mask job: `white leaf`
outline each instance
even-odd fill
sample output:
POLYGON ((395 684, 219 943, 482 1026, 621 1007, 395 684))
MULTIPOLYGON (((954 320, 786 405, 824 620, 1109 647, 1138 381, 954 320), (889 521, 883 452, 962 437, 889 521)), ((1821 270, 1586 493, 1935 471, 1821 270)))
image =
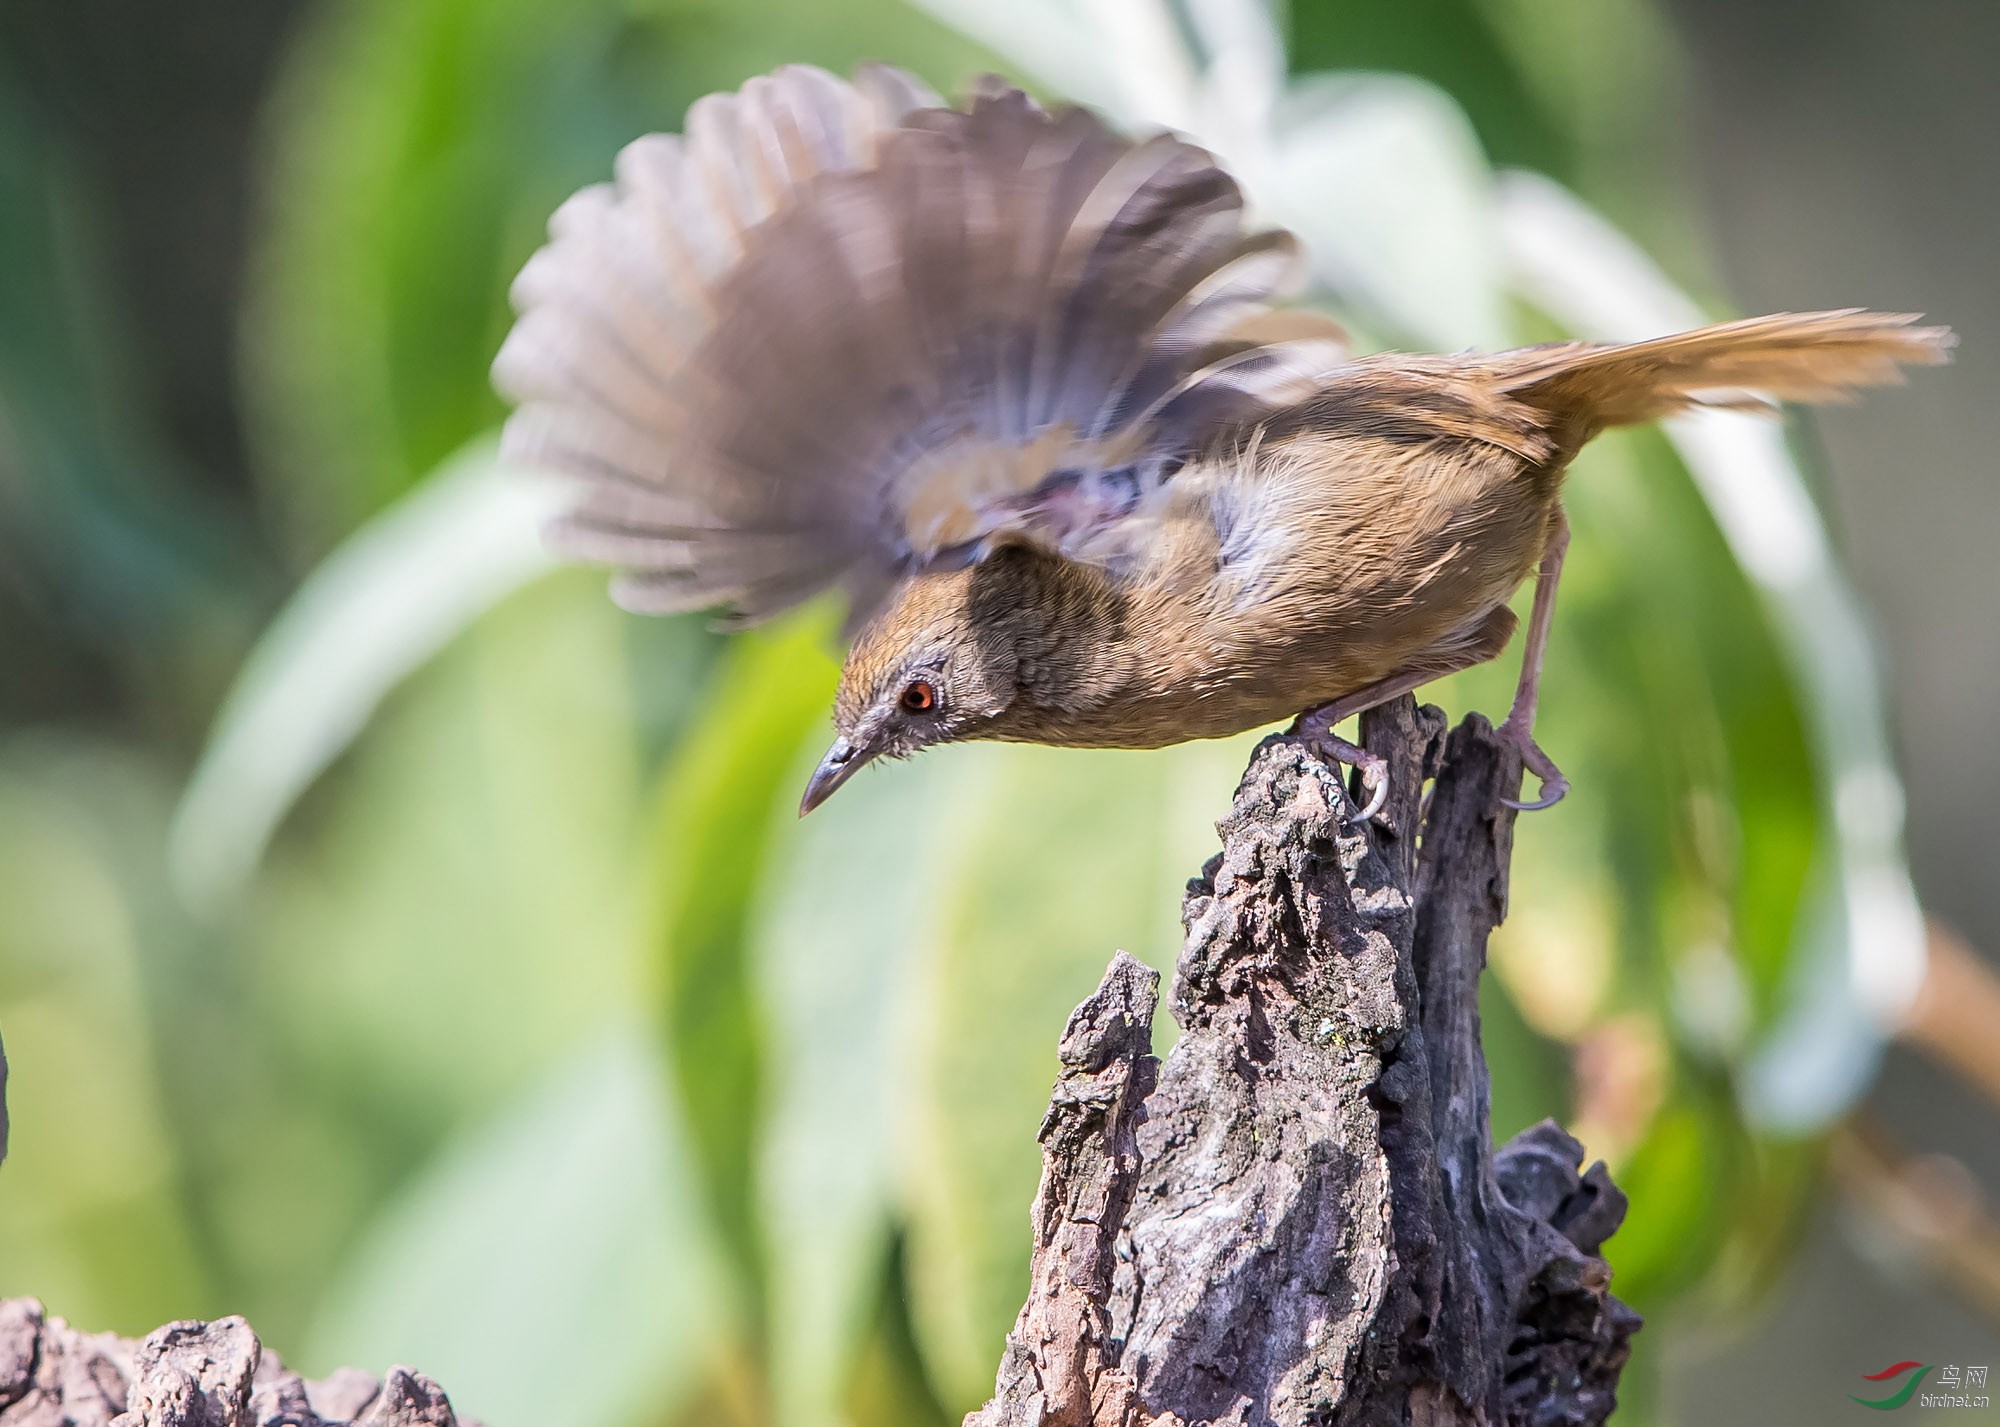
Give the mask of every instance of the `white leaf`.
POLYGON ((498 468, 495 445, 489 437, 457 453, 408 495, 352 535, 306 580, 262 636, 229 695, 181 801, 170 832, 169 859, 176 885, 191 906, 213 907, 236 892, 254 869, 270 836, 300 794, 353 741, 387 693, 499 600, 553 568, 540 540, 540 527, 556 507, 556 488, 498 468))
MULTIPOLYGON (((1764 596, 1802 698, 1836 846, 1822 877, 1826 905, 1807 918, 1798 974, 1806 979, 1743 1078, 1744 1109, 1754 1123, 1777 1129, 1808 1130, 1839 1114, 1868 1083, 1886 1034, 1902 1020, 1923 978, 1926 954, 1922 916, 1902 850, 1903 794, 1887 742, 1882 692, 1871 636, 1857 599, 1834 560, 1823 525, 1777 423, 1747 415, 1712 410, 1677 418, 1666 427, 1739 562, 1764 596)), ((1638 340, 1700 325, 1705 315, 1631 241, 1559 185, 1533 174, 1508 174, 1499 185, 1501 229, 1514 280, 1524 295, 1578 334, 1602 340, 1638 340)))
POLYGON ((1423 81, 1388 75, 1324 75, 1302 81, 1280 105, 1267 168, 1249 167, 1244 175, 1265 216, 1295 230, 1310 246, 1316 275, 1345 302, 1381 322, 1399 338, 1442 350, 1506 345, 1503 267, 1493 202, 1491 176, 1473 130, 1450 96, 1423 81))
POLYGON ((1289 77, 1284 41, 1269 0, 1190 0, 1187 10, 1207 59, 1200 80, 1200 117, 1195 130, 1220 153, 1247 170, 1256 168, 1267 144, 1273 113, 1289 77))
MULTIPOLYGON (((1064 0, 1009 0, 1001 5, 982 0, 914 0, 917 5, 965 35, 1009 58, 1030 76, 1058 94, 1123 119, 1128 117, 1119 79, 1108 60, 1104 36, 1099 33, 1095 16, 1064 0)), ((1122 0, 1125 4, 1150 5, 1153 0, 1122 0)))
POLYGON ((1119 101, 1112 111, 1130 127, 1160 126, 1187 132, 1198 121, 1196 94, 1198 75, 1195 58, 1190 54, 1168 0, 1077 0, 1078 7, 1096 20, 1097 51, 1116 83, 1119 101))

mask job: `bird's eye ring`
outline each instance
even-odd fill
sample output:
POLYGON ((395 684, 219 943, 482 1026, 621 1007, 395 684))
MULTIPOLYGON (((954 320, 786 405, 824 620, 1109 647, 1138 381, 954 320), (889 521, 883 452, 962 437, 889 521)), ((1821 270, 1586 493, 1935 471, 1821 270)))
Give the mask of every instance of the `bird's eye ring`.
POLYGON ((933 685, 923 680, 916 680, 906 685, 899 698, 899 705, 907 713, 928 713, 934 711, 937 705, 937 696, 933 685))

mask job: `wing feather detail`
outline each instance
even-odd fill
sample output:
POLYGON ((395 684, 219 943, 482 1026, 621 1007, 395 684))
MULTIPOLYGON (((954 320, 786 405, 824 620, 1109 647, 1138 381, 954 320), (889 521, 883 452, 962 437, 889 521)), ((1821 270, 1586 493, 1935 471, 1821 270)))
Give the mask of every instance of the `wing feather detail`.
POLYGON ((963 108, 950 108, 909 74, 865 67, 853 83, 797 65, 695 103, 680 135, 646 135, 619 154, 613 178, 566 201, 511 291, 519 318, 495 362, 495 385, 518 406, 502 441, 508 458, 578 477, 579 495, 551 538, 565 552, 622 567, 616 597, 649 612, 728 605, 738 619, 757 619, 839 585, 861 618, 901 574, 935 560, 973 558, 1002 543, 1036 543, 1083 558, 1116 546, 1103 535, 1221 426, 1252 416, 1292 389, 1299 367, 1337 363, 1343 352, 1329 326, 1267 346, 1251 334, 1282 316, 1271 304, 1300 267, 1290 234, 1246 231, 1240 191, 1207 153, 1170 135, 1125 139, 1084 110, 1045 111, 1018 90, 984 80, 963 108))

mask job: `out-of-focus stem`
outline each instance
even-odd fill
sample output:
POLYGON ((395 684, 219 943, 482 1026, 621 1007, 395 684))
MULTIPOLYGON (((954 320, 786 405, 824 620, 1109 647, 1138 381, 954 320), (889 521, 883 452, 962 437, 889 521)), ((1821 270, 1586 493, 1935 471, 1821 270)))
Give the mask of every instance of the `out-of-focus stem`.
POLYGON ((1987 1210, 1976 1182, 1960 1162, 1946 1155, 1912 1154, 1871 1117, 1859 1114, 1834 1134, 1830 1164, 1835 1180, 1873 1226, 1893 1234, 1895 1252, 1915 1261, 1921 1269, 1991 1321, 2000 1324, 2000 1225, 1987 1210))
POLYGON ((2000 1105, 2000 976, 1955 931, 1932 918, 1928 923, 1928 971, 1901 1033, 1903 1038, 2000 1105))

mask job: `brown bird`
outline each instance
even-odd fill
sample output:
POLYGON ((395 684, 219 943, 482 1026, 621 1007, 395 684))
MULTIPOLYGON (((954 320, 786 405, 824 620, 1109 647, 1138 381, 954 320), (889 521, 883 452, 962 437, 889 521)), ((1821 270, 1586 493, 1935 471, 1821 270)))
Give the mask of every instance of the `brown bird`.
POLYGON ((1952 335, 1910 317, 1853 310, 1756 318, 1632 345, 1561 343, 1493 354, 1349 356, 1337 325, 1275 303, 1299 264, 1290 234, 1246 231, 1239 189, 1207 153, 1171 135, 1129 140, 1081 109, 1047 111, 990 79, 954 109, 906 73, 871 66, 852 83, 796 66, 692 106, 682 136, 646 136, 620 153, 615 183, 586 189, 564 204, 512 292, 520 318, 495 362, 496 385, 520 406, 504 432, 508 457, 582 478, 575 506, 552 533, 559 549, 624 567, 613 594, 634 611, 727 607, 737 621, 759 620, 833 587, 848 595, 852 638, 834 710, 838 736, 802 800, 809 812, 870 760, 975 737, 1092 747, 1149 747, 1234 733, 1302 713, 1333 756, 1360 767, 1375 810, 1386 790, 1381 763, 1331 733, 1343 717, 1499 654, 1516 626, 1506 601, 1539 569, 1518 692, 1503 726, 1552 804, 1568 785, 1532 737, 1538 676, 1568 533, 1559 500, 1565 466, 1597 432, 1697 406, 1828 400, 1945 357, 1952 335))

